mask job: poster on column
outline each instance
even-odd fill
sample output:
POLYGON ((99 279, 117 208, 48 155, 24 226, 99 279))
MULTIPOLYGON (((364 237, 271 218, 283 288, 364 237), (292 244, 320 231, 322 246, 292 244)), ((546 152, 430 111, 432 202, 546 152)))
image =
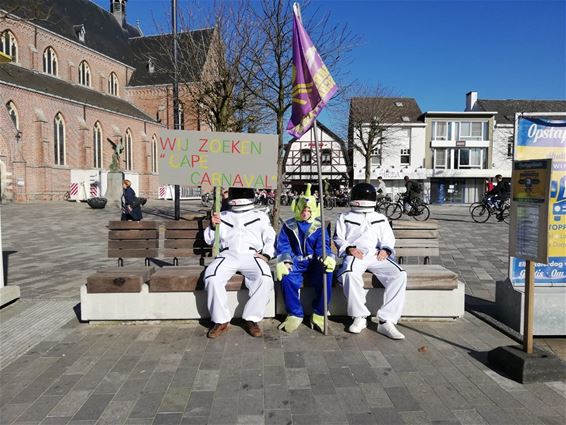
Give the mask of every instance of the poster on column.
MULTIPOLYGON (((566 114, 557 113, 556 116, 564 116, 564 120, 550 119, 542 115, 532 114, 517 114, 515 126, 515 160, 525 160, 547 158, 552 160, 552 167, 550 181, 550 195, 547 222, 547 252, 548 264, 535 263, 535 286, 566 286, 566 122, 566 114)), ((518 286, 525 286, 525 270, 526 260, 510 256, 509 274, 512 284, 518 286)), ((523 216, 531 215, 530 211, 520 211, 523 216)), ((516 235, 510 235, 511 241, 516 235)), ((511 233, 516 229, 510 228, 511 233)), ((530 249, 525 245, 523 249, 530 249)))
POLYGON ((275 189, 277 184, 277 135, 218 132, 186 131, 180 130, 164 130, 160 133, 158 146, 159 168, 159 184, 167 184, 200 187, 206 190, 215 186, 226 187, 242 187, 258 189, 275 189))

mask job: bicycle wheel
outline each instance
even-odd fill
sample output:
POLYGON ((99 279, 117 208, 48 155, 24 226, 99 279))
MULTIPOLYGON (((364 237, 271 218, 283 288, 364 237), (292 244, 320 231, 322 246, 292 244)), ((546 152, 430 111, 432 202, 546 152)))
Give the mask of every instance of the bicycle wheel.
POLYGON ((396 203, 392 203, 394 204, 390 204, 386 207, 385 214, 388 218, 392 220, 396 220, 400 218, 401 217, 403 212, 402 209, 401 205, 400 205, 396 203))
POLYGON ((430 212, 429 208, 425 205, 419 205, 416 209, 416 211, 414 215, 411 216, 417 221, 427 221, 430 216, 430 212))
POLYGON ((480 202, 475 202, 471 204, 470 203, 469 209, 470 215, 472 211, 476 206, 479 206, 483 204, 480 202))
POLYGON ((478 205, 472 210, 471 215, 473 220, 478 223, 483 223, 487 221, 490 217, 491 214, 489 210, 486 206, 482 205, 478 205))

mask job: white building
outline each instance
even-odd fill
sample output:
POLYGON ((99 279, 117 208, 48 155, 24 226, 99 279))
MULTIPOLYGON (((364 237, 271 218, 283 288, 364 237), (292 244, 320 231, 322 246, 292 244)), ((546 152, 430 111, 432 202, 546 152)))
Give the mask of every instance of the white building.
MULTIPOLYGON (((405 191, 403 177, 407 176, 415 180, 425 180, 427 176, 425 166, 425 133, 426 125, 423 120, 420 108, 414 98, 392 98, 367 97, 365 98, 353 98, 351 105, 351 116, 353 109, 370 112, 367 117, 368 129, 370 125, 372 110, 379 114, 379 109, 387 109, 386 114, 391 118, 391 122, 383 123, 382 127, 384 128, 383 143, 379 143, 371 152, 371 183, 375 184, 379 175, 385 181, 388 193, 392 194, 405 191)), ((355 147, 361 143, 353 128, 350 120, 349 149, 352 153, 352 179, 354 184, 365 181, 366 160, 365 155, 355 147)), ((429 186, 424 182, 426 192, 429 186)))

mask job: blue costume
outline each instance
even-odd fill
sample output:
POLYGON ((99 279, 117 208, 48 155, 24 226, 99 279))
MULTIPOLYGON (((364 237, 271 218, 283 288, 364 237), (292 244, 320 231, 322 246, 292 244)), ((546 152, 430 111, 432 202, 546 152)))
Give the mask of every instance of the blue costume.
POLYGON ((332 273, 336 264, 334 256, 331 251, 329 231, 326 231, 326 257, 322 258, 323 250, 322 240, 323 232, 322 225, 319 217, 320 207, 314 196, 311 196, 309 183, 304 194, 292 203, 291 208, 294 212, 294 217, 284 222, 276 242, 277 261, 276 272, 277 280, 281 282, 284 299, 288 316, 278 328, 290 332, 296 330, 303 320, 304 312, 298 295, 306 276, 308 282, 315 290, 315 298, 313 302, 313 314, 311 318, 311 327, 321 330, 324 328, 324 305, 323 276, 326 271, 328 301, 330 300, 332 288, 332 273))
MULTIPOLYGON (((288 274, 284 276, 281 282, 287 312, 296 317, 304 317, 303 309, 299 297, 299 290, 302 286, 305 276, 309 283, 315 290, 315 298, 313 302, 313 310, 317 315, 324 315, 323 298, 323 280, 324 268, 318 259, 322 254, 322 227, 319 217, 312 223, 305 221, 297 221, 294 217, 285 222, 277 238, 276 248, 278 255, 278 261, 284 261, 292 264, 292 268, 288 274)), ((332 272, 326 273, 328 301, 330 301, 332 289, 332 272)), ((326 253, 331 254, 331 238, 327 230, 326 239, 326 253)))

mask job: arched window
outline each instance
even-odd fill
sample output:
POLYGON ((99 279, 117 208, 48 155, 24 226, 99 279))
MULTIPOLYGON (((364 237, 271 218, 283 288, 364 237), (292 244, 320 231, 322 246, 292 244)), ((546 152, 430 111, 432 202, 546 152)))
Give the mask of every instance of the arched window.
POLYGON ((153 134, 151 145, 151 172, 154 173, 158 173, 158 143, 157 136, 153 134))
POLYGON ((9 101, 6 105, 9 114, 17 130, 19 130, 19 118, 17 110, 15 105, 13 101, 9 101))
POLYGON ((102 129, 100 123, 97 121, 93 129, 93 164, 94 168, 102 168, 102 129))
POLYGON ((11 31, 7 30, 2 33, 0 40, 0 48, 1 52, 11 57, 13 62, 18 62, 18 47, 17 42, 14 35, 11 31))
POLYGON ((83 60, 79 65, 78 71, 79 73, 79 84, 88 87, 92 86, 91 85, 91 75, 90 68, 87 62, 83 60))
POLYGON ((65 124, 62 116, 59 112, 55 117, 54 122, 54 161, 55 165, 65 165, 65 124))
POLYGON ((130 129, 129 128, 126 132, 124 149, 125 163, 125 170, 132 170, 133 166, 133 149, 132 134, 130 129))
POLYGON ((108 93, 115 96, 118 96, 119 91, 118 80, 117 75, 113 72, 109 75, 108 82, 108 93))
POLYGON ((58 76, 58 61, 56 53, 52 47, 49 47, 45 49, 43 56, 43 72, 51 75, 58 76))

